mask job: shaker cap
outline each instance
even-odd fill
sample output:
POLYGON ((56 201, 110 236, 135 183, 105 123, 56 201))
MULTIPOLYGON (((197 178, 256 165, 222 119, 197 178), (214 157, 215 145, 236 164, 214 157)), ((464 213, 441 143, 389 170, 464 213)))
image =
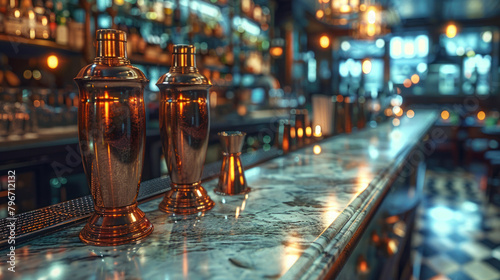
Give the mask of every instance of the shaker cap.
POLYGON ((112 29, 100 29, 96 31, 96 40, 99 41, 109 40, 114 41, 126 42, 127 40, 126 34, 124 31, 112 29))
POLYGON ((100 29, 96 31, 96 57, 127 57, 126 46, 126 34, 124 31, 112 29, 100 29))
POLYGON ((93 63, 82 68, 75 78, 76 81, 96 80, 119 81, 136 81, 144 83, 148 81, 143 72, 139 69, 131 65, 129 60, 127 59, 126 44, 126 34, 124 31, 111 29, 100 29, 96 31, 96 57, 93 63))
POLYGON ((178 44, 179 45, 174 45, 172 48, 172 53, 175 54, 195 54, 196 50, 196 47, 192 45, 178 44))
POLYGON ((196 62, 195 55, 196 49, 193 45, 180 44, 176 45, 173 45, 171 49, 172 55, 172 65, 169 71, 160 77, 156 85, 162 90, 163 87, 167 87, 175 85, 180 86, 202 85, 211 86, 211 82, 206 77, 199 73, 198 69, 196 67, 196 62))

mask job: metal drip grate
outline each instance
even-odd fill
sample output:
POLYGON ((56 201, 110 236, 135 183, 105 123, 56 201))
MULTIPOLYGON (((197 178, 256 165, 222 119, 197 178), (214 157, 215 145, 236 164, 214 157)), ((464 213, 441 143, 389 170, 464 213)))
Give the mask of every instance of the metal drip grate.
MULTIPOLYGON (((15 216, 15 222, 16 244, 26 241, 50 232, 84 220, 89 217, 93 210, 93 201, 90 195, 21 214, 15 216)), ((138 202, 156 196, 170 189, 171 181, 169 177, 161 177, 141 183, 138 198, 138 202)), ((261 151, 249 154, 243 154, 241 157, 243 164, 246 168, 250 167, 278 156, 282 153, 277 149, 274 148, 267 152, 261 151)), ((0 249, 9 245, 8 241, 10 230, 8 226, 11 220, 5 218, 0 220, 0 249)), ((218 176, 221 165, 221 161, 205 165, 202 180, 207 180, 218 176)))

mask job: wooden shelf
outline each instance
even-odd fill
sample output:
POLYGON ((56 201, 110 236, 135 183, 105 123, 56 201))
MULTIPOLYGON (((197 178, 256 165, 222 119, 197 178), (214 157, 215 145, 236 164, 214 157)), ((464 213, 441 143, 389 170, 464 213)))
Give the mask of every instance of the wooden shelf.
POLYGON ((52 41, 40 39, 30 39, 23 37, 12 35, 0 34, 0 49, 4 52, 8 54, 19 55, 24 55, 23 51, 24 52, 28 52, 29 56, 41 52, 48 52, 52 51, 57 52, 64 52, 65 54, 76 55, 80 55, 83 53, 81 51, 77 51, 72 49, 67 46, 63 46, 56 43, 52 41))

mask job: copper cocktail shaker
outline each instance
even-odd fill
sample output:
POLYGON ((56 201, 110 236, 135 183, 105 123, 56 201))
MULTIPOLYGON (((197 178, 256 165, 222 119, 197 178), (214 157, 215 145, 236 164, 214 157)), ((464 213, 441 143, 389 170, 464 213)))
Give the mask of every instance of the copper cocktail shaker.
POLYGON ((143 92, 147 80, 140 70, 130 65, 126 52, 126 34, 122 31, 105 29, 96 31, 96 57, 93 63, 83 68, 75 79, 79 89, 78 127, 79 131, 79 142, 85 171, 94 202, 95 211, 80 233, 80 238, 83 242, 94 245, 119 245, 140 239, 150 234, 154 227, 137 206, 137 199, 142 171, 145 148, 145 110, 143 92))
POLYGON ((165 195, 163 201, 159 204, 159 209, 167 213, 186 214, 191 214, 211 209, 215 205, 201 185, 201 177, 207 149, 210 126, 208 91, 211 86, 210 81, 198 72, 195 63, 195 47, 191 45, 176 45, 173 47, 172 66, 168 73, 164 74, 157 82, 161 94, 160 101, 160 127, 163 150, 172 184, 172 188, 165 195))

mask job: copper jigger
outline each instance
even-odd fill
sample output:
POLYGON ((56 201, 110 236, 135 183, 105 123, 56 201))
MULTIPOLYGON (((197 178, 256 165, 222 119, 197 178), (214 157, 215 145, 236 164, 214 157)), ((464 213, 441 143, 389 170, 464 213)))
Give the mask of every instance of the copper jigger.
POLYGON ((148 81, 140 70, 131 66, 126 54, 126 34, 122 31, 108 29, 97 31, 97 56, 93 63, 83 68, 75 79, 79 89, 78 125, 80 146, 84 168, 94 202, 95 211, 80 233, 80 239, 87 244, 106 246, 118 245, 138 240, 152 233, 154 227, 137 206, 137 199, 142 171, 146 137, 145 122, 145 110, 143 94, 144 87, 148 81))
POLYGON ((195 65, 195 47, 191 45, 175 45, 173 49, 172 60, 173 64, 168 73, 164 74, 157 82, 161 94, 160 105, 160 125, 162 145, 170 177, 172 181, 172 187, 165 195, 159 206, 160 210, 168 213, 185 214, 192 214, 204 211, 210 210, 215 204, 201 185, 201 177, 205 160, 209 136, 210 124, 208 91, 211 85, 208 79, 199 73, 195 65))
POLYGON ((252 190, 247 185, 242 164, 240 157, 244 138, 245 140, 246 133, 238 131, 227 131, 218 133, 223 150, 223 160, 217 188, 214 190, 217 194, 224 195, 231 195, 246 194, 252 190))

